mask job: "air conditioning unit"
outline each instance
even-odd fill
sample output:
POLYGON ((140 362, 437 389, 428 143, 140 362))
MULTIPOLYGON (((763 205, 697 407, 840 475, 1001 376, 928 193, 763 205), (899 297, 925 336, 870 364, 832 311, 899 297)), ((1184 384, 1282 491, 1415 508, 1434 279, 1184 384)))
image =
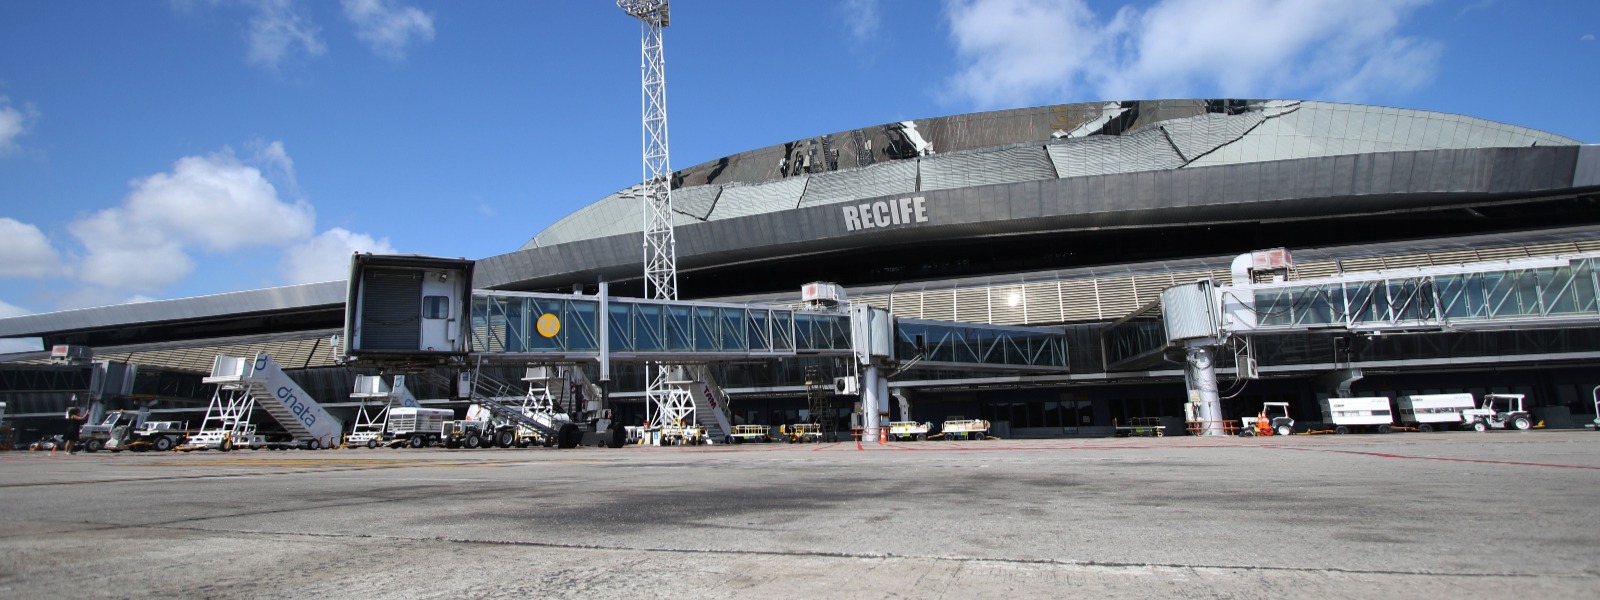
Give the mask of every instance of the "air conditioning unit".
POLYGON ((847 376, 845 377, 837 377, 834 381, 834 392, 838 395, 856 395, 860 394, 859 383, 857 376, 847 376))

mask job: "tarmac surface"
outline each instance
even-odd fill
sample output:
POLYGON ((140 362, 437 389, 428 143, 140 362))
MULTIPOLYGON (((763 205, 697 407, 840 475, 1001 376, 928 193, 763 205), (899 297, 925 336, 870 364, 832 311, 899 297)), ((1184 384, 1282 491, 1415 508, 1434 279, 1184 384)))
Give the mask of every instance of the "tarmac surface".
POLYGON ((1089 597, 1242 598, 1296 596, 1593 598, 1600 594, 1600 435, 1590 430, 1246 438, 1156 438, 895 443, 712 446, 698 448, 255 451, 178 453, 0 453, 0 598, 65 597, 743 598, 880 597, 892 598, 1089 597))

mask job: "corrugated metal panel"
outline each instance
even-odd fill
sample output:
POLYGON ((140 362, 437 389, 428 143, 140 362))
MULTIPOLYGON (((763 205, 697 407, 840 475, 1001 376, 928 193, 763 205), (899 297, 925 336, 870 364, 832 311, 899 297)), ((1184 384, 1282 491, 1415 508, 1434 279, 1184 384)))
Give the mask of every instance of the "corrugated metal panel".
POLYGON ((1121 136, 1091 136, 1085 138, 1055 141, 1046 146, 1047 153, 1061 178, 1178 168, 1183 162, 1160 129, 1149 129, 1137 133, 1121 136))
POLYGON ((1336 274, 1338 266, 1334 261, 1315 261, 1311 262, 1297 263, 1291 273, 1291 279, 1302 279, 1330 277, 1336 274))
POLYGON ((1162 309, 1168 338, 1172 340, 1182 340, 1209 337, 1217 334, 1211 311, 1210 285, 1204 286, 1190 284, 1170 287, 1161 294, 1162 309))
POLYGON ((642 231, 643 215, 639 199, 629 196, 624 196, 619 192, 587 206, 558 221, 534 237, 530 245, 550 246, 574 241, 642 231))
POLYGON ((897 317, 922 319, 922 294, 918 292, 900 292, 891 295, 892 312, 897 317))
POLYGON ((954 290, 926 290, 922 293, 922 318, 937 320, 954 320, 954 290))
POLYGON ((889 306, 889 296, 885 294, 878 294, 874 295, 865 295, 858 297, 850 298, 852 304, 864 304, 887 309, 889 306))
POLYGON ((821 205, 874 197, 908 194, 916 191, 918 163, 912 159, 878 164, 856 169, 812 175, 800 200, 800 207, 821 205))
POLYGON ((1133 283, 1135 295, 1135 303, 1140 306, 1159 297, 1163 289, 1170 286, 1174 283, 1170 273, 1156 273, 1137 276, 1133 277, 1133 283))
POLYGON ((1471 250, 1456 250, 1452 251, 1443 251, 1429 253, 1430 257, 1435 265, 1444 265, 1468 263, 1479 260, 1477 253, 1471 250))
POLYGON ((1233 115, 1210 113, 1192 117, 1161 122, 1159 126, 1165 131, 1187 160, 1193 160, 1208 153, 1225 144, 1238 139, 1265 119, 1265 114, 1258 110, 1246 113, 1233 115))
POLYGON ((974 152, 926 157, 921 159, 921 189, 925 191, 1048 179, 1056 179, 1056 172, 1045 150, 1036 146, 1008 148, 996 151, 974 152))
POLYGON ((1026 309, 1025 320, 1026 324, 1053 323, 1062 322, 1062 305, 1059 282, 1046 282, 1044 283, 1033 283, 1025 285, 1025 305, 1026 309))
POLYGON ((1401 268, 1431 266, 1433 263, 1428 254, 1407 254, 1384 258, 1385 268, 1401 268))
POLYGON ((1015 325, 1027 322, 1026 315, 1027 310, 1026 306, 1027 300, 1024 287, 1019 285, 990 287, 990 313, 991 323, 998 324, 1015 325))
POLYGON ((1132 277, 1117 276, 1098 279, 1098 298, 1101 312, 1105 318, 1114 319, 1129 314, 1139 306, 1134 293, 1134 286, 1132 277))
POLYGON ((1570 243, 1563 242, 1559 243, 1553 243, 1523 246, 1529 256, 1551 256, 1576 253, 1580 251, 1576 244, 1570 243))
POLYGON ((1077 280, 1060 282, 1060 290, 1062 301, 1062 322, 1074 322, 1100 320, 1101 318, 1096 280, 1092 279, 1077 280))
POLYGON ((359 350, 376 351, 414 351, 420 349, 422 289, 421 272, 408 270, 369 269, 364 276, 359 327, 359 350))
POLYGON ((1384 261, 1381 257, 1362 257, 1358 258, 1341 259, 1339 262, 1343 272, 1374 271, 1386 268, 1384 261))
POLYGON ((1600 251, 1600 240, 1585 240, 1574 242, 1582 252, 1587 252, 1600 251))
POLYGON ((756 185, 730 185, 724 187, 710 216, 709 220, 718 220, 791 209, 797 206, 805 187, 807 178, 802 176, 756 185))
POLYGON ((1480 260, 1501 260, 1527 257, 1527 254, 1522 246, 1509 246, 1511 247, 1487 248, 1478 249, 1477 252, 1480 260))
POLYGON ((974 323, 989 323, 989 302, 986 288, 962 288, 955 291, 955 320, 974 323))
POLYGON ((671 192, 673 209, 701 220, 706 220, 713 209, 721 192, 722 186, 714 185, 708 185, 675 190, 671 192))

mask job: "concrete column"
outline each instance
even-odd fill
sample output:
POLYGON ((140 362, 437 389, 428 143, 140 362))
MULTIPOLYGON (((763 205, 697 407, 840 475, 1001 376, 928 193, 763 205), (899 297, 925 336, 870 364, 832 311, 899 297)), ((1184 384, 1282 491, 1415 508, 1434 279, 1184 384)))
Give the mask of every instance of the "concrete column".
POLYGON ((1215 352, 1213 347, 1206 345, 1194 345, 1186 348, 1185 382, 1191 402, 1198 402, 1199 410, 1196 418, 1203 422, 1202 435, 1217 436, 1226 434, 1222 426, 1223 417, 1216 373, 1214 367, 1215 352))

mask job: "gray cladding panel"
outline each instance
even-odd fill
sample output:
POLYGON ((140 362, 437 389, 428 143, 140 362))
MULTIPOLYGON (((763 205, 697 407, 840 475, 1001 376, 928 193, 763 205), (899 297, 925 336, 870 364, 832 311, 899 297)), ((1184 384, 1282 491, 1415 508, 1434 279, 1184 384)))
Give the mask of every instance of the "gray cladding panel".
POLYGON ((346 281, 332 281, 205 296, 63 311, 0 319, 0 337, 32 337, 42 333, 61 332, 121 325, 147 323, 344 305, 348 290, 346 281))
POLYGON ((1573 187, 1583 187, 1600 185, 1600 146, 1590 145, 1580 147, 1572 183, 1573 187))

